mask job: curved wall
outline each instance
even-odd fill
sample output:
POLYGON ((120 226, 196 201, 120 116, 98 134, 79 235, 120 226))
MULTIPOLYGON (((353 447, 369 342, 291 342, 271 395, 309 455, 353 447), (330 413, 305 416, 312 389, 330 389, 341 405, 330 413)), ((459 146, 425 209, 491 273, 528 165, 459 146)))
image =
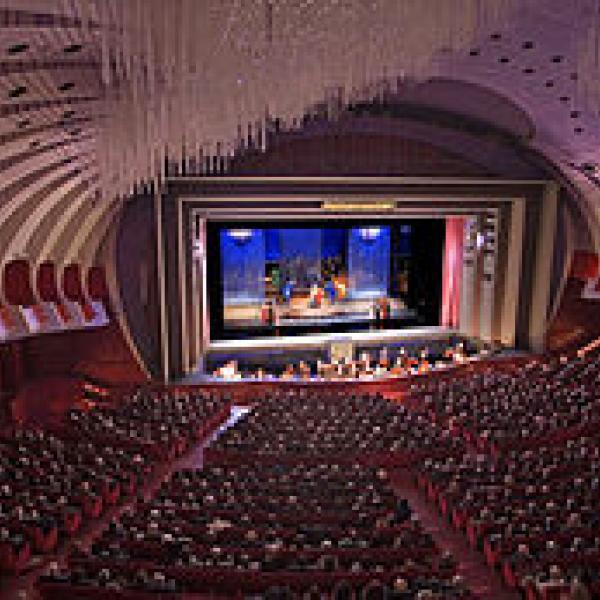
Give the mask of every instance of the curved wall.
POLYGON ((116 238, 116 275, 119 288, 121 304, 133 342, 149 372, 156 376, 160 368, 160 345, 158 335, 160 328, 158 301, 158 285, 156 233, 156 225, 153 196, 149 195, 138 195, 124 205, 119 222, 119 227, 116 238))

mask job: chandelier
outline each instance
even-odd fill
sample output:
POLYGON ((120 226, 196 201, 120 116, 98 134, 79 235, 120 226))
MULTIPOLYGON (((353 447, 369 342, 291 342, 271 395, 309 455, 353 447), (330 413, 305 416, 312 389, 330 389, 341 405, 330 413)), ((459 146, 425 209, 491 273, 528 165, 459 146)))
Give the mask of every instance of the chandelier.
POLYGON ((312 107, 325 111, 331 119, 349 102, 392 94, 408 79, 423 79, 439 73, 439 57, 469 47, 478 32, 499 26, 522 0, 78 0, 64 2, 83 25, 84 40, 94 45, 99 55, 101 94, 99 111, 97 159, 105 195, 128 195, 136 182, 161 180, 165 175, 165 156, 185 161, 187 157, 218 156, 229 159, 241 145, 264 149, 275 117, 281 126, 289 127, 312 107))

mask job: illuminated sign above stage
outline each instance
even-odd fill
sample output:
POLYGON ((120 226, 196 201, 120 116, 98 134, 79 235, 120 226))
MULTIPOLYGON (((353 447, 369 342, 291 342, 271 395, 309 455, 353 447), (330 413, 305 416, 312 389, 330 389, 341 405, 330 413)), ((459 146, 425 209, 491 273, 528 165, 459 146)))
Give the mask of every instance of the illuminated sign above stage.
POLYGON ((342 200, 332 199, 323 201, 322 206, 323 210, 339 212, 388 212, 396 209, 396 202, 392 200, 375 200, 371 201, 367 200, 359 200, 355 201, 346 199, 342 200))

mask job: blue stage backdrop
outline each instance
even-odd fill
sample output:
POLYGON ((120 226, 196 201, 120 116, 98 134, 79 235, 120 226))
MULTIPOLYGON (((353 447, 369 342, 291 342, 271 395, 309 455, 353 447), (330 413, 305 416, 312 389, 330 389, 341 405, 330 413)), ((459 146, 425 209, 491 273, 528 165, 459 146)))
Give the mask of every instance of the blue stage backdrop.
POLYGON ((266 255, 265 240, 265 231, 260 229, 229 229, 221 231, 221 261, 224 301, 224 305, 252 303, 263 303, 265 296, 265 259, 266 255))
POLYGON ((348 230, 341 228, 326 228, 322 230, 322 257, 325 259, 344 255, 345 251, 345 247, 347 244, 347 238, 348 230))
POLYGON ((348 246, 348 272, 350 297, 359 299, 376 298, 387 296, 390 270, 390 226, 369 226, 362 228, 353 228, 350 232, 348 246))
POLYGON ((283 229, 277 230, 279 234, 279 246, 280 254, 279 259, 282 270, 282 277, 287 278, 296 286, 305 287, 321 279, 321 270, 322 229, 283 229))

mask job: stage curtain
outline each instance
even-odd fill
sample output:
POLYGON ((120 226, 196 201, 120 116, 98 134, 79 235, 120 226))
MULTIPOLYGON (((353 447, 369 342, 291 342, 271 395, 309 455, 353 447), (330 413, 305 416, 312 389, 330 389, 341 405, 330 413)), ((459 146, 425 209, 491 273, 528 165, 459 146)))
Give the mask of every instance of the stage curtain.
POLYGON ((442 305, 441 325, 446 327, 455 328, 459 326, 461 280, 464 233, 464 218, 458 217, 451 217, 446 219, 446 228, 443 272, 442 305))

